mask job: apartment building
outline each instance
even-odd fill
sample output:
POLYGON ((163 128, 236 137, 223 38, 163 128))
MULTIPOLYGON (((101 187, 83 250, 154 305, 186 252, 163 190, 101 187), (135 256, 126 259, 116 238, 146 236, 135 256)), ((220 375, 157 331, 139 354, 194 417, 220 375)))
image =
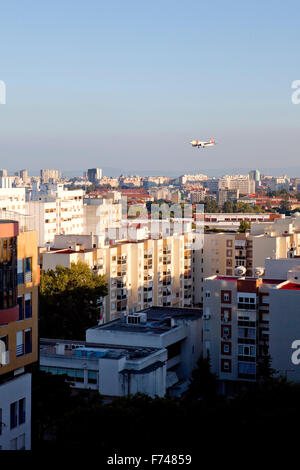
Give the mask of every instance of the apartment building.
POLYGON ((122 218, 122 205, 119 201, 121 198, 116 191, 111 191, 107 196, 111 195, 111 198, 85 198, 84 201, 83 211, 84 221, 84 233, 92 233, 100 235, 104 235, 108 228, 112 229, 120 226, 122 218))
POLYGON ((239 227, 241 221, 246 221, 251 223, 258 223, 265 222, 271 224, 276 218, 280 218, 279 214, 263 213, 204 213, 204 224, 211 228, 226 229, 226 230, 230 229, 237 230, 239 227))
POLYGON ((38 301, 39 267, 37 261, 37 235, 35 231, 27 231, 23 225, 14 220, 0 220, 0 273, 1 277, 0 294, 0 429, 0 449, 5 450, 31 449, 31 368, 38 359, 38 301))
POLYGON ((193 204, 199 203, 204 200, 204 199, 206 195, 205 190, 197 190, 195 191, 191 191, 189 195, 190 197, 190 202, 193 204))
POLYGON ((78 341, 73 341, 41 339, 40 344, 40 369, 53 374, 66 374, 71 382, 71 386, 76 389, 82 389, 97 390, 104 398, 111 398, 130 395, 137 393, 143 393, 152 397, 159 396, 163 397, 166 393, 166 370, 167 350, 163 348, 140 347, 127 345, 111 345, 78 341))
POLYGON ((92 182, 93 183, 97 183, 100 179, 101 181, 102 175, 102 169, 98 168, 87 169, 87 175, 88 181, 92 182))
POLYGON ((170 393, 179 394, 187 388, 190 378, 202 351, 202 314, 199 309, 183 308, 151 307, 108 323, 91 328, 86 331, 86 341, 108 347, 131 345, 133 347, 155 348, 167 350, 165 375, 166 391, 170 393))
POLYGON ((220 189, 218 192, 218 204, 222 207, 226 201, 232 201, 236 202, 238 200, 239 196, 239 189, 220 189))
POLYGON ((249 177, 249 175, 224 175, 219 181, 219 185, 218 189, 229 189, 234 190, 232 189, 239 190, 240 195, 241 194, 251 194, 255 192, 255 180, 249 177))
POLYGON ((41 169, 40 172, 41 183, 56 183, 58 182, 60 178, 60 174, 59 170, 49 169, 41 169))
POLYGON ((277 259, 300 255, 300 216, 273 219, 273 222, 252 222, 250 231, 245 233, 233 232, 218 232, 220 233, 209 232, 204 234, 204 249, 194 251, 195 263, 194 262, 195 280, 194 284, 195 292, 195 296, 194 300, 196 305, 203 303, 203 282, 205 278, 217 274, 228 276, 234 275, 234 269, 240 265, 246 268, 245 276, 250 276, 254 275, 254 269, 258 267, 264 267, 266 258, 277 259))
POLYGON ((2 187, 0 189, 0 211, 6 211, 17 212, 21 214, 26 214, 25 192, 25 188, 16 188, 8 187, 10 188, 2 187))
POLYGON ((95 235, 65 236, 55 237, 53 248, 49 251, 42 253, 42 266, 43 270, 55 269, 57 265, 70 266, 72 262, 82 261, 88 263, 91 268, 107 278, 109 291, 107 296, 103 300, 103 305, 101 311, 101 318, 106 321, 118 318, 123 314, 134 312, 153 305, 163 306, 184 307, 192 306, 194 301, 193 278, 194 257, 193 244, 193 234, 191 232, 184 235, 176 234, 156 239, 126 240, 104 246, 102 238, 95 235))
POLYGON ((35 229, 38 234, 38 245, 42 246, 53 243, 55 234, 80 234, 84 233, 84 211, 83 204, 84 190, 64 190, 63 185, 46 185, 39 191, 33 191, 30 199, 26 204, 27 212, 34 216, 35 224, 35 229))
POLYGON ((299 340, 300 322, 300 315, 297 306, 300 300, 299 265, 297 269, 291 271, 288 276, 288 280, 231 276, 213 276, 204 280, 203 325, 203 353, 210 356, 212 372, 216 374, 225 392, 232 390, 231 385, 241 381, 255 381, 260 376, 259 364, 269 354, 271 358, 271 364, 278 374, 283 375, 296 382, 300 382, 300 365, 298 369, 293 362, 293 346, 299 340))

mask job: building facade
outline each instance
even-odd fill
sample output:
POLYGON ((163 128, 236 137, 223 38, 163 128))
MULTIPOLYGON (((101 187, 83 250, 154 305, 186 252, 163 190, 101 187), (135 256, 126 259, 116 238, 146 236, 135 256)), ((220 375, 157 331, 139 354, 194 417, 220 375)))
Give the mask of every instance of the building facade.
POLYGON ((6 450, 25 449, 30 449, 31 445, 31 367, 38 361, 38 299, 39 269, 37 261, 37 236, 35 231, 24 231, 17 221, 0 220, 0 265, 1 287, 0 298, 0 350, 1 354, 0 379, 0 410, 1 420, 0 444, 1 448, 6 450))

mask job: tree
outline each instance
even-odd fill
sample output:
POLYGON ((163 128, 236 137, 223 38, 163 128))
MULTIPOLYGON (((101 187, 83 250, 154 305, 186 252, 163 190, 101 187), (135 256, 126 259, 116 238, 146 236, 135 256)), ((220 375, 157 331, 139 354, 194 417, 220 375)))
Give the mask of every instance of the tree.
POLYGON ((246 230, 250 229, 250 223, 248 221, 244 220, 243 219, 240 223, 240 225, 238 231, 239 232, 243 233, 247 231, 246 230))
POLYGON ((271 367, 271 364, 272 360, 270 354, 267 353, 260 358, 258 362, 257 373, 258 378, 263 381, 271 381, 273 380, 273 376, 277 371, 271 367))
POLYGON ((40 294, 40 336, 52 338, 77 339, 78 340, 85 339, 85 330, 97 324, 100 317, 99 299, 107 294, 107 284, 105 277, 92 272, 87 264, 82 262, 72 263, 70 268, 57 265, 56 270, 41 271, 40 294))
POLYGON ((233 201, 226 201, 223 206, 222 211, 224 213, 233 213, 234 211, 234 205, 233 201))
POLYGON ((290 211, 291 209, 291 205, 288 199, 286 198, 284 198, 280 203, 280 211, 283 211, 281 212, 286 213, 290 211))
POLYGON ((220 212, 220 208, 215 200, 207 197, 205 197, 204 202, 204 209, 205 213, 218 213, 220 212))
POLYGON ((215 398, 216 394, 216 379, 215 375, 211 373, 210 366, 210 357, 205 358, 201 355, 197 362, 197 366, 192 373, 192 379, 188 390, 186 396, 188 398, 196 398, 211 399, 215 398))

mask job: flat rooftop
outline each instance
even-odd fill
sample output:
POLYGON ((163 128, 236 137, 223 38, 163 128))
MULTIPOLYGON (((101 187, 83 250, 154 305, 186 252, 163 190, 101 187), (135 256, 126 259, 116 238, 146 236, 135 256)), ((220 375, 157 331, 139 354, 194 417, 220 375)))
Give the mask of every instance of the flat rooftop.
POLYGON ((237 280, 254 281, 260 279, 262 280, 262 284, 272 284, 276 285, 285 282, 285 280, 283 279, 273 279, 256 277, 236 276, 225 276, 219 275, 214 278, 214 280, 222 280, 228 282, 237 282, 237 280))
POLYGON ((82 341, 40 338, 40 355, 45 357, 46 356, 51 357, 56 356, 61 358, 63 357, 73 359, 95 359, 97 360, 102 357, 109 359, 119 359, 122 357, 126 357, 126 359, 135 360, 149 356, 160 350, 158 348, 130 346, 122 346, 93 343, 82 341), (65 345, 64 353, 62 354, 57 353, 56 349, 56 345, 65 345))
POLYGON ((138 312, 134 314, 146 313, 147 317, 146 323, 142 324, 136 324, 126 323, 126 318, 121 318, 90 328, 92 329, 105 330, 110 331, 137 332, 145 334, 150 333, 159 335, 171 330, 180 327, 177 325, 172 325, 170 319, 185 320, 193 321, 199 319, 202 315, 202 310, 197 308, 184 308, 162 307, 159 306, 155 307, 150 307, 138 312))

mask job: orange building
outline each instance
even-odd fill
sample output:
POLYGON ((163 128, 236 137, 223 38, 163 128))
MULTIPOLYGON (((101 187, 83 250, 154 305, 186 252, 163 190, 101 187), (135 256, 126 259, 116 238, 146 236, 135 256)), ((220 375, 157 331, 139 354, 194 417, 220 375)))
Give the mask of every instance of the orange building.
POLYGON ((37 233, 33 231, 28 231, 19 222, 10 220, 0 220, 0 449, 10 450, 25 449, 30 449, 31 433, 31 366, 38 361, 38 301, 39 269, 37 257, 37 233))

